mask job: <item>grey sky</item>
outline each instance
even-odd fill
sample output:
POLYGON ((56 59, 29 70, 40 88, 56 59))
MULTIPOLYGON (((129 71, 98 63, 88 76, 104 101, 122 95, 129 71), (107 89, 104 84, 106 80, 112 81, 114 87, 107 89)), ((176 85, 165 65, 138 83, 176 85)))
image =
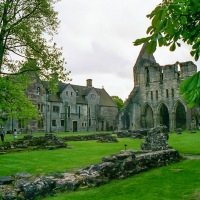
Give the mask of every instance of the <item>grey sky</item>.
MULTIPOLYGON (((85 85, 88 78, 93 79, 93 86, 99 88, 103 86, 110 95, 116 95, 125 100, 134 86, 133 83, 133 67, 142 46, 136 47, 131 43, 136 39, 146 36, 146 30, 150 24, 150 20, 146 18, 146 17, 161 0, 84 0, 63 0, 56 4, 56 9, 59 13, 59 18, 61 21, 59 32, 55 39, 58 45, 59 46, 63 47, 63 52, 67 62, 66 68, 72 72, 70 76, 72 79, 72 84, 85 85)), ((189 60, 194 61, 189 52, 190 47, 184 45, 173 53, 166 48, 159 48, 154 55, 158 63, 162 65, 175 63, 177 61, 183 62, 189 60)))

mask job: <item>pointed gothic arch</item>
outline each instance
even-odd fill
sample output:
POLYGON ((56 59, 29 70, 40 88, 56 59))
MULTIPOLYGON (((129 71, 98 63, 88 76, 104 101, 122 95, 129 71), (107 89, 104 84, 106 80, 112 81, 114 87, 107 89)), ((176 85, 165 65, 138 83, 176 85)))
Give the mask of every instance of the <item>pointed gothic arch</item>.
POLYGON ((153 111, 150 105, 149 104, 145 104, 143 107, 142 111, 141 122, 142 128, 153 128, 154 126, 154 122, 153 111))
POLYGON ((175 128, 182 128, 184 131, 186 128, 186 110, 184 105, 181 101, 177 101, 174 107, 175 113, 175 128))
POLYGON ((170 127, 169 112, 168 107, 162 102, 158 107, 158 120, 159 124, 162 124, 167 126, 169 130, 170 128, 170 127))

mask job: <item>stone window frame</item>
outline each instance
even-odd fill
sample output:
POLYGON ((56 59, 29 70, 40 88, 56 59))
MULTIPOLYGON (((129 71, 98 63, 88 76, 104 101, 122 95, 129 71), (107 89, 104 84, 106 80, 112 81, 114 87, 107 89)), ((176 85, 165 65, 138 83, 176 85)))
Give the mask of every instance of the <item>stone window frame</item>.
POLYGON ((156 99, 158 99, 158 90, 156 90, 156 99))
POLYGON ((153 100, 153 91, 151 91, 151 100, 153 100))
POLYGON ((53 119, 52 122, 52 126, 55 127, 57 126, 57 123, 55 119, 53 119))
POLYGON ((41 120, 38 120, 38 129, 43 129, 44 127, 44 122, 41 118, 41 120))
POLYGON ((54 105, 53 108, 53 112, 59 113, 60 108, 58 107, 60 106, 54 105))
POLYGON ((62 118, 60 122, 61 126, 62 128, 65 124, 65 120, 63 119, 62 118))
POLYGON ((172 87, 171 92, 171 96, 174 97, 174 89, 172 87))
POLYGON ((166 89, 166 98, 169 98, 169 91, 170 90, 166 89))

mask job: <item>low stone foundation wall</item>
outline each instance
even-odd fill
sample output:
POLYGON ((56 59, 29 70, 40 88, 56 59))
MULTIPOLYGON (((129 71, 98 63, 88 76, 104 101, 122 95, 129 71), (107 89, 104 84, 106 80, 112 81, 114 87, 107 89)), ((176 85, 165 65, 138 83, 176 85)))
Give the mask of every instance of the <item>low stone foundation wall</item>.
POLYGON ((37 137, 33 137, 33 135, 25 135, 23 139, 19 139, 15 141, 7 142, 3 143, 5 144, 0 145, 0 154, 3 153, 7 153, 15 151, 20 149, 21 151, 26 149, 29 148, 32 150, 41 149, 46 149, 51 150, 61 148, 66 148, 67 146, 64 141, 52 134, 45 134, 45 136, 37 137))
MULTIPOLYGON (((56 173, 49 176, 41 176, 35 177, 31 175, 25 173, 25 177, 22 172, 22 174, 14 175, 11 180, 14 180, 10 186, 6 185, 0 186, 0 191, 3 193, 2 198, 4 200, 25 199, 30 200, 34 199, 39 196, 45 196, 53 193, 57 191, 74 190, 80 187, 98 186, 102 184, 108 183, 111 179, 119 179, 131 176, 131 175, 136 174, 149 169, 166 165, 168 165, 175 162, 179 162, 182 158, 176 150, 172 149, 157 151, 145 153, 140 153, 133 151, 124 150, 119 153, 121 154, 114 154, 109 157, 103 157, 100 163, 88 166, 75 172, 67 173, 56 173)), ((7 179, 3 176, 4 180, 7 179)), ((1 177, 0 182, 1 184, 1 177)))
POLYGON ((130 137, 132 139, 142 139, 146 137, 148 132, 149 132, 149 129, 144 129, 140 130, 136 130, 132 131, 130 130, 126 130, 114 131, 116 132, 113 132, 117 134, 117 138, 123 138, 130 137))
POLYGON ((61 136, 62 140, 67 141, 81 141, 96 140, 100 142, 118 142, 116 138, 116 137, 113 136, 109 133, 99 133, 95 134, 81 135, 70 136, 66 136, 62 137, 61 136))

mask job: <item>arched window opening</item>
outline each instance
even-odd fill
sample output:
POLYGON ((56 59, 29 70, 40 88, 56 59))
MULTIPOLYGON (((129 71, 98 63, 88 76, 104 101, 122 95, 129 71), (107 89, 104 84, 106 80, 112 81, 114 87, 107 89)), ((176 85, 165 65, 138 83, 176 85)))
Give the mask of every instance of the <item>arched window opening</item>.
POLYGON ((144 115, 142 117, 142 127, 145 128, 152 128, 154 127, 153 112, 152 108, 148 105, 147 104, 144 110, 144 115))
POLYGON ((147 67, 146 69, 146 85, 149 85, 150 81, 149 69, 147 67))
POLYGON ((160 83, 163 84, 163 68, 160 73, 160 83))
POLYGON ((186 128, 186 113, 185 108, 181 102, 179 102, 176 108, 176 128, 182 128, 184 131, 186 128))
POLYGON ((168 129, 170 128, 169 119, 169 114, 168 109, 165 104, 162 104, 161 108, 160 106, 160 117, 159 115, 160 120, 160 124, 165 125, 169 128, 168 129))

